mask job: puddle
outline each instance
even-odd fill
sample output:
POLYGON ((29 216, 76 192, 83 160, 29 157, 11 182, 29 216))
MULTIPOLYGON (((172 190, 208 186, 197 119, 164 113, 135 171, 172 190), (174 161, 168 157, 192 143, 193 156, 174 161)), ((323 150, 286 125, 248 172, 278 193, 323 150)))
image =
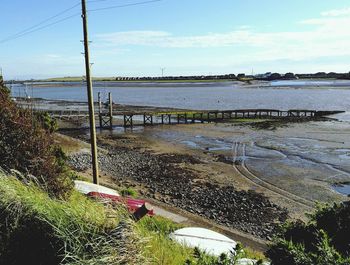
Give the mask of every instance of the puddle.
POLYGON ((208 148, 208 151, 221 151, 230 150, 233 148, 226 146, 222 146, 224 147, 216 147, 208 148))
POLYGON ((342 185, 335 185, 334 184, 333 189, 339 193, 341 193, 341 194, 349 196, 350 194, 350 184, 346 184, 342 185))
POLYGON ((188 146, 192 148, 198 148, 198 146, 195 142, 191 141, 181 141, 181 143, 188 146))
POLYGON ((344 154, 337 156, 341 159, 350 159, 350 155, 348 152, 347 154, 344 154))
POLYGON ((341 159, 347 160, 350 159, 350 150, 348 149, 338 149, 334 151, 337 153, 341 153, 343 154, 339 154, 338 157, 341 159))
POLYGON ((324 131, 324 123, 319 123, 316 128, 309 124, 305 125, 306 129, 292 127, 287 130, 273 133, 262 131, 249 131, 242 133, 237 133, 237 128, 225 128, 225 134, 218 136, 208 136, 200 133, 192 134, 184 132, 163 130, 158 132, 157 136, 172 142, 180 143, 190 148, 220 153, 234 162, 244 162, 247 168, 263 180, 272 183, 278 187, 289 191, 307 199, 330 202, 350 194, 350 148, 350 143, 346 138, 350 133, 350 126, 348 126, 345 136, 333 131, 324 131), (325 187, 321 187, 314 181, 322 181, 330 183, 349 183, 349 184, 329 186, 332 190, 325 187), (307 131, 312 130, 313 134, 307 131))
POLYGON ((203 136, 198 135, 189 140, 182 140, 181 143, 191 148, 202 149, 202 150, 213 151, 230 151, 232 148, 232 144, 223 140, 219 139, 203 137, 203 136))

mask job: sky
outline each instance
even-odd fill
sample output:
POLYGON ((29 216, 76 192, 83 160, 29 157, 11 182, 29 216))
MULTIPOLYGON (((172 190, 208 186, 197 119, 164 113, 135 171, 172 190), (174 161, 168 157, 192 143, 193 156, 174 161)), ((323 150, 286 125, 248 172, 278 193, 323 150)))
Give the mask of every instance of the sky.
MULTIPOLYGON (((164 75, 195 75, 279 72, 309 73, 323 71, 350 72, 350 2, 346 0, 217 0, 164 0, 137 5, 119 6, 148 1, 146 0, 88 0, 88 17, 92 72, 93 76, 161 76, 164 67, 164 75), (94 11, 104 7, 108 9, 94 11)), ((5 0, 1 2, 0 31, 0 66, 6 79, 41 78, 84 75, 84 59, 82 42, 83 36, 79 1, 71 0, 48 1, 44 0, 5 0), (12 37, 26 29, 30 29, 29 33, 16 39, 12 37), (32 27, 54 15, 58 15, 37 27, 32 27), (40 30, 36 29, 54 23, 40 30)))

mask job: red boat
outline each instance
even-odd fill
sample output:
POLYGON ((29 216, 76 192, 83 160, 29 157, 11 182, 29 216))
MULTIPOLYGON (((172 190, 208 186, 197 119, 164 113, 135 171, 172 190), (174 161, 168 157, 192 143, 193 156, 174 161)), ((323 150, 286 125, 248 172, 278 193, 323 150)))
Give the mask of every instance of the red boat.
MULTIPOLYGON (((92 198, 107 200, 109 200, 112 202, 117 203, 121 203, 125 204, 130 212, 132 213, 136 212, 136 211, 147 203, 145 200, 135 199, 120 196, 112 195, 107 194, 98 192, 89 192, 87 195, 92 198)), ((154 216, 154 212, 152 208, 151 210, 148 210, 147 215, 152 216, 154 216)))

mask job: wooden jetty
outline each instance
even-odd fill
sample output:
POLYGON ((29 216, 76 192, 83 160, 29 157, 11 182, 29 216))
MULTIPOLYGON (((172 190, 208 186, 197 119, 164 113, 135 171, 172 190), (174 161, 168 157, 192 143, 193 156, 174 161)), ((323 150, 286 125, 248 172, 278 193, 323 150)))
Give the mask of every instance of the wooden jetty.
MULTIPOLYGON (((290 110, 284 111, 272 109, 240 109, 236 110, 216 110, 196 111, 152 112, 123 112, 112 110, 106 113, 101 112, 95 113, 96 117, 99 121, 100 128, 112 128, 115 123, 127 128, 127 127, 142 126, 165 125, 187 124, 202 123, 223 122, 238 119, 257 119, 306 118, 312 118, 325 116, 338 113, 342 111, 327 111, 305 110, 290 110)), ((65 111, 47 111, 53 118, 70 121, 88 119, 88 112, 71 110, 65 111)))
POLYGON ((304 117, 317 117, 317 111, 313 110, 294 110, 284 111, 272 109, 240 109, 238 110, 218 110, 196 111, 172 112, 134 113, 135 112, 127 113, 117 113, 112 115, 115 117, 122 116, 124 127, 132 127, 136 125, 141 125, 145 126, 152 125, 161 125, 184 124, 203 123, 218 122, 222 122, 235 119, 270 119, 286 117, 293 117, 297 118, 304 117))
MULTIPOLYGON (((183 124, 222 122, 238 119, 278 119, 287 118, 291 119, 296 118, 311 118, 322 117, 343 112, 344 111, 322 111, 299 109, 294 109, 285 111, 274 109, 247 109, 225 110, 198 110, 170 111, 162 112, 158 111, 148 112, 133 112, 119 111, 113 108, 112 94, 110 92, 108 96, 108 103, 102 104, 100 92, 98 93, 97 112, 95 112, 96 117, 99 121, 99 127, 112 129, 115 126, 122 126, 126 128, 137 126, 168 125, 183 124)), ((73 110, 47 110, 43 108, 31 108, 35 111, 48 113, 53 118, 78 124, 84 124, 88 119, 89 115, 87 109, 73 110)), ((22 108, 28 105, 22 104, 22 108)))

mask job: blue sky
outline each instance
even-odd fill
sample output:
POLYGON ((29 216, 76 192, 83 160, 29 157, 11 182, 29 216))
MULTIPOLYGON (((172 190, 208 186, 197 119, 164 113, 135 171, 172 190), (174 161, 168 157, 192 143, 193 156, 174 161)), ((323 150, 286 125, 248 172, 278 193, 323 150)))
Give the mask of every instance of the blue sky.
MULTIPOLYGON (((350 4, 348 0, 336 0, 332 1, 320 0, 264 0, 164 0, 148 4, 93 12, 89 12, 89 23, 91 46, 91 60, 94 64, 92 69, 95 76, 161 76, 161 68, 166 68, 165 75, 220 74, 231 73, 261 73, 269 71, 280 72, 302 72, 333 71, 350 72, 350 4)), ((39 78, 59 76, 78 76, 84 74, 84 63, 82 53, 82 30, 79 5, 48 23, 76 14, 73 18, 14 40, 1 43, 2 40, 79 3, 73 0, 48 1, 40 0, 13 0, 1 2, 1 12, 0 64, 6 78, 39 78)), ((90 9, 135 3, 143 0, 112 0, 96 1, 92 0, 87 4, 90 9)))

